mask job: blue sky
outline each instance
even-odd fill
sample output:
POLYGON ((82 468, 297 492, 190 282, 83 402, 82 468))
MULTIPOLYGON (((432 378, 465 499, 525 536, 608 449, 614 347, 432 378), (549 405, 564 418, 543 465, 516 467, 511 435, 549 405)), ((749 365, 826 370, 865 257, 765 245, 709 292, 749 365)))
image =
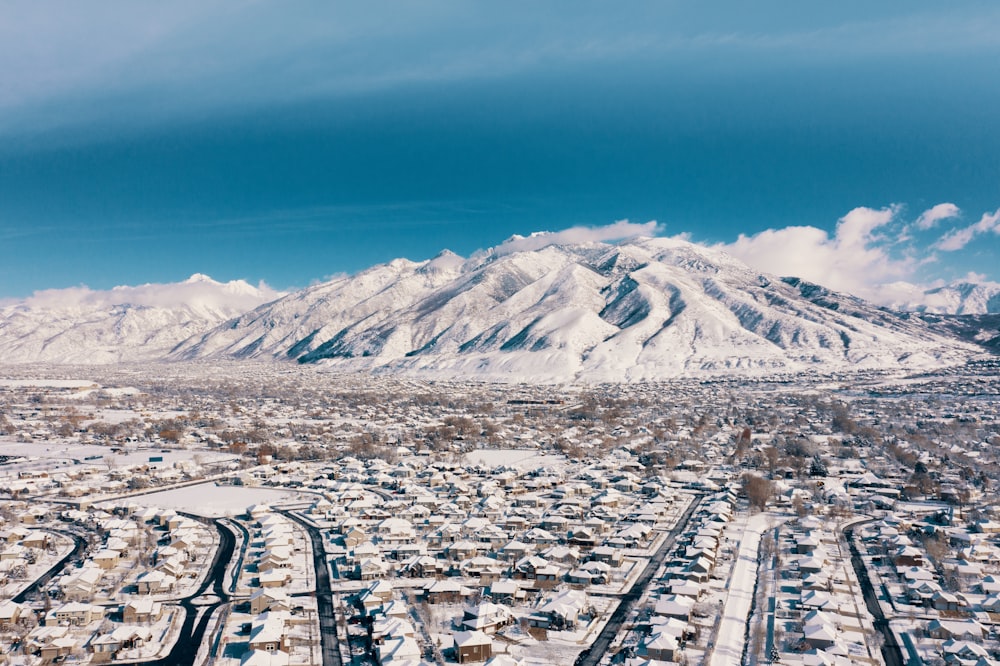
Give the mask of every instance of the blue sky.
POLYGON ((656 220, 659 233, 727 247, 764 270, 811 269, 835 287, 862 292, 876 282, 953 280, 971 273, 996 281, 1000 239, 1000 124, 994 120, 1000 94, 1000 10, 995 3, 871 2, 634 2, 471 3, 456 1, 332 3, 200 2, 3 3, 0 14, 0 297, 21 297, 41 289, 179 281, 195 272, 289 288, 401 256, 426 259, 446 247, 465 256, 516 234, 656 220))

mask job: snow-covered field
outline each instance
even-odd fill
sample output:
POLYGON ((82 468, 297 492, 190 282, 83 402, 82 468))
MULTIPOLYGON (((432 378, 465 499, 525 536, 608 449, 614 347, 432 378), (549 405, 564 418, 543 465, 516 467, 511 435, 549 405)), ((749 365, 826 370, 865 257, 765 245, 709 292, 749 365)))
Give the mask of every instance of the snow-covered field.
POLYGON ((471 465, 481 465, 489 467, 502 466, 515 467, 522 470, 529 470, 541 467, 548 468, 564 465, 567 461, 565 457, 560 455, 545 454, 536 449, 481 449, 465 454, 465 461, 471 465))
POLYGON ((23 379, 6 379, 0 378, 0 386, 14 388, 37 388, 90 389, 99 385, 95 382, 87 380, 63 379, 45 379, 41 378, 23 379))
POLYGON ((153 468, 170 468, 177 462, 197 459, 204 463, 217 462, 227 460, 237 460, 237 456, 227 453, 216 453, 200 450, 145 448, 126 449, 121 453, 113 453, 109 447, 90 444, 80 444, 72 440, 51 440, 24 442, 18 442, 9 437, 0 437, 0 455, 26 458, 31 462, 17 463, 0 468, 0 471, 10 471, 37 467, 41 463, 53 463, 60 466, 68 466, 82 464, 113 468, 140 465, 148 465, 153 468), (150 461, 150 457, 163 459, 160 461, 150 461))
POLYGON ((231 486, 218 486, 212 483, 207 483, 143 495, 141 501, 145 505, 182 510, 201 515, 215 517, 239 515, 252 505, 315 500, 316 496, 311 494, 271 488, 231 486))

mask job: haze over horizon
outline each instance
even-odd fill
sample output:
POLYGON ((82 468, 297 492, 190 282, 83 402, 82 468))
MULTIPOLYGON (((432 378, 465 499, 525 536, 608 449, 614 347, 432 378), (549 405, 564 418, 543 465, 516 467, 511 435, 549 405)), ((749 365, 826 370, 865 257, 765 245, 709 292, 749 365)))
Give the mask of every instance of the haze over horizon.
POLYGON ((835 7, 724 2, 704 8, 669 2, 638 2, 626 12, 598 3, 507 3, 501 8, 442 2, 286 7, 273 3, 180 2, 157 7, 115 1, 92 7, 12 2, 0 9, 0 59, 7 74, 0 95, 0 299, 19 299, 40 291, 85 285, 91 289, 179 281, 196 272, 284 290, 400 257, 427 259, 446 247, 466 257, 516 234, 584 228, 597 239, 654 233, 721 247, 763 271, 793 274, 878 301, 896 281, 928 286, 966 278, 996 281, 1000 232, 1000 127, 991 119, 1000 91, 1000 8, 984 1, 945 7, 930 2, 840 3, 835 7))

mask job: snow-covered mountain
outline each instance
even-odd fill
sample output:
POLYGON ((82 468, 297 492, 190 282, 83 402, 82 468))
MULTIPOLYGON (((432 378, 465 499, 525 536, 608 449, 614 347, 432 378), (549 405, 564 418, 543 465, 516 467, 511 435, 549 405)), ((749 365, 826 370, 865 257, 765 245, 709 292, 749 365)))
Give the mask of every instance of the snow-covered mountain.
POLYGON ((917 302, 902 304, 901 309, 937 314, 970 315, 1000 314, 1000 283, 992 282, 973 283, 965 282, 958 282, 952 284, 927 290, 922 293, 917 302))
POLYGON ((0 363, 20 363, 43 362, 96 364, 161 359, 180 342, 281 295, 264 287, 255 287, 241 280, 220 283, 197 273, 180 284, 149 284, 136 287, 118 287, 105 291, 95 291, 83 287, 39 292, 29 298, 0 307, 0 363))
POLYGON ((802 281, 761 274, 722 252, 676 239, 644 238, 613 244, 550 245, 525 251, 510 251, 513 242, 467 260, 447 252, 425 262, 398 260, 293 293, 179 344, 168 357, 175 360, 227 357, 289 359, 341 369, 415 373, 431 377, 501 377, 520 380, 634 380, 738 372, 747 373, 858 368, 930 367, 957 363, 980 351, 913 315, 895 313, 802 281))

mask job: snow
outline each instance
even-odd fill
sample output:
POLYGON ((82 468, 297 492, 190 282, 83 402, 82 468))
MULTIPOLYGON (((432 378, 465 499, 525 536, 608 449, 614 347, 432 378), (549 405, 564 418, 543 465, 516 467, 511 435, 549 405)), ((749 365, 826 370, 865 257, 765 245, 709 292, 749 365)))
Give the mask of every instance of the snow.
POLYGON ((763 275, 722 252, 677 239, 637 238, 617 245, 598 242, 554 246, 550 240, 531 250, 481 254, 467 260, 447 251, 426 262, 396 260, 265 302, 278 294, 237 281, 221 284, 199 274, 180 284, 117 288, 104 293, 82 289, 41 294, 0 309, 0 362, 18 363, 42 361, 86 363, 227 358, 319 362, 330 371, 410 374, 428 379, 480 378, 487 380, 554 382, 640 381, 739 373, 761 376, 822 368, 827 371, 861 368, 925 369, 962 363, 980 349, 948 337, 918 318, 902 318, 853 298, 800 282, 763 275))
POLYGON ((750 517, 745 528, 735 564, 730 578, 728 594, 720 621, 715 647, 711 657, 711 666, 725 666, 740 663, 746 636, 747 621, 752 605, 757 576, 757 554, 762 534, 767 530, 771 519, 767 513, 759 513, 750 517))
POLYGON ((206 276, 196 274, 184 282, 117 287, 103 291, 81 287, 37 292, 28 298, 0 307, 0 362, 9 363, 49 362, 98 364, 163 358, 178 343, 282 295, 263 285, 255 287, 241 280, 219 283, 206 276))
POLYGON ((481 465, 487 467, 495 467, 500 466, 513 467, 523 471, 528 471, 539 468, 545 468, 550 469, 563 466, 567 463, 567 459, 560 455, 545 454, 536 449, 480 449, 465 454, 465 461, 471 465, 481 465))
POLYGON ((219 486, 209 483, 142 495, 142 503, 146 505, 187 511, 199 515, 211 517, 233 516, 244 513, 248 506, 255 504, 276 504, 303 501, 315 501, 315 495, 272 488, 231 486, 219 486))
POLYGON ((26 458, 27 462, 9 464, 5 466, 5 470, 17 470, 55 464, 65 466, 84 464, 102 468, 112 468, 136 465, 147 465, 152 468, 171 468, 176 462, 193 460, 196 456, 204 462, 212 462, 237 459, 236 455, 225 453, 215 453, 199 450, 148 448, 134 448, 125 450, 121 453, 114 453, 106 446, 78 443, 74 440, 57 440, 53 439, 41 441, 17 442, 8 437, 0 437, 0 455, 26 458), (149 457, 161 457, 162 461, 150 463, 149 457))
POLYGON ((95 382, 84 380, 62 379, 49 379, 34 378, 30 379, 0 379, 0 386, 14 388, 51 388, 74 389, 89 389, 99 385, 95 382))

